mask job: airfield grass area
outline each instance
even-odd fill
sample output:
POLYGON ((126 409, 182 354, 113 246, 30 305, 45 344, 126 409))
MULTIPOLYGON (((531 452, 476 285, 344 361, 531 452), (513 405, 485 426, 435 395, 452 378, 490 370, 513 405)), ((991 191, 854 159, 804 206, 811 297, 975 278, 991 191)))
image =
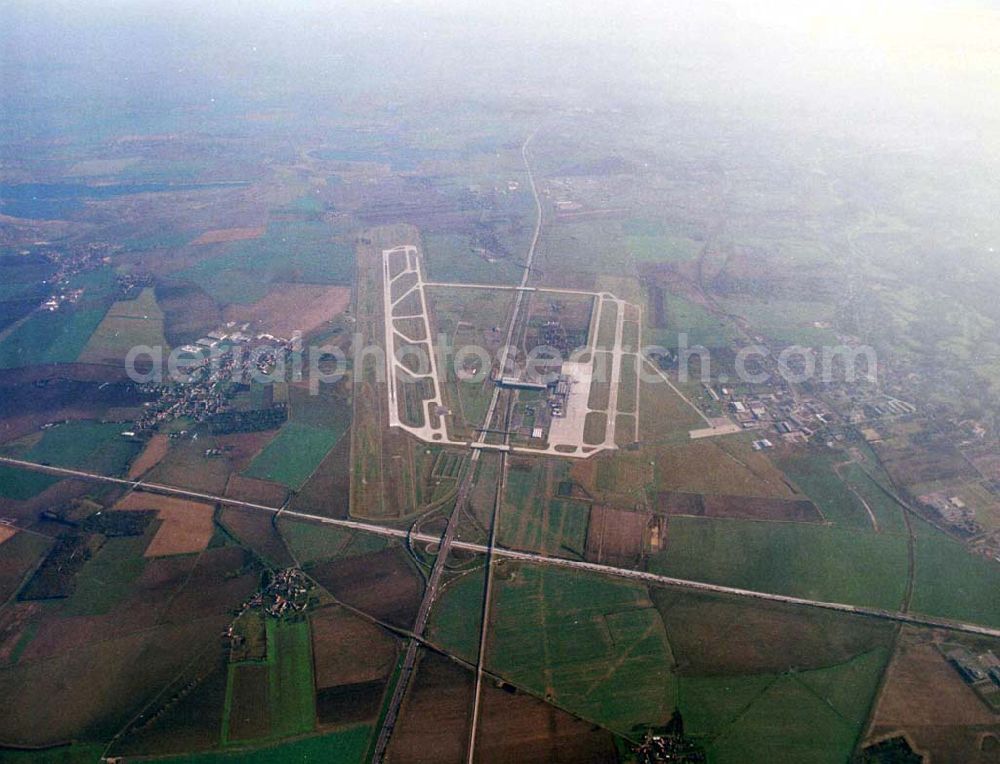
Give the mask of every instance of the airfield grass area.
MULTIPOLYGON (((444 335, 455 351, 468 347, 478 347, 495 354, 502 339, 497 329, 504 325, 513 303, 515 293, 511 291, 430 287, 426 291, 431 330, 435 343, 440 335, 444 335)), ((442 392, 444 403, 451 411, 449 431, 452 437, 472 437, 475 428, 482 426, 494 389, 490 377, 490 368, 482 364, 472 353, 466 357, 457 355, 446 359, 443 367, 438 368, 444 384, 442 392)), ((435 347, 439 353, 443 348, 435 347)))
MULTIPOLYGON (((659 328, 649 320, 644 325, 645 343, 672 349, 680 347, 694 348, 699 345, 710 348, 727 346, 736 336, 734 329, 727 323, 703 306, 684 297, 672 294, 665 297, 665 318, 663 328, 659 328)), ((697 370, 696 362, 692 361, 691 370, 697 370)))
POLYGON ((704 421, 694 409, 656 373, 649 361, 643 361, 642 374, 639 385, 640 414, 639 425, 640 440, 644 443, 683 443, 687 441, 689 431, 705 425, 704 421))
POLYGON ((637 263, 655 262, 685 261, 696 257, 703 245, 689 238, 657 232, 628 234, 625 239, 628 252, 637 263))
POLYGON ((507 285, 514 285, 520 282, 522 271, 516 257, 491 260, 471 247, 468 235, 443 233, 423 235, 423 245, 427 260, 426 279, 440 282, 507 285))

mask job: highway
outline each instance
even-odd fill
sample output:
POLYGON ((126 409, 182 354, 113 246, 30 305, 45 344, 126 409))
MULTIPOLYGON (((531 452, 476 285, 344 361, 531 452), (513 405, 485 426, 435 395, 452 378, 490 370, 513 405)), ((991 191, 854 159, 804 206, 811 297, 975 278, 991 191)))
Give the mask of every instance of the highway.
MULTIPOLYGON (((470 445, 472 451, 469 464, 459 486, 454 506, 445 531, 440 540, 439 550, 426 585, 423 598, 412 629, 417 638, 422 638, 433 605, 436 599, 460 517, 468 503, 469 496, 474 486, 477 467, 496 411, 501 391, 500 386, 495 386, 477 442, 470 445)), ((409 640, 397 681, 380 729, 373 756, 373 763, 380 764, 385 760, 390 739, 415 668, 421 642, 416 638, 409 640)), ((522 145, 521 152, 537 212, 535 228, 522 275, 521 288, 527 285, 541 229, 541 205, 526 149, 536 133, 532 132, 522 145)), ((504 373, 525 291, 515 291, 515 297, 499 362, 499 375, 504 373)), ((477 699, 482 674, 480 662, 477 672, 477 699)))
MULTIPOLYGON (((489 623, 493 580, 493 566, 496 535, 501 512, 507 469, 507 452, 502 452, 486 553, 484 602, 480 628, 480 641, 477 660, 473 707, 467 751, 467 763, 471 764, 474 760, 489 623)), ((536 221, 519 288, 515 293, 515 299, 498 368, 498 376, 506 376, 508 356, 517 326, 517 321, 530 276, 542 225, 542 206, 526 149, 535 135, 534 131, 522 145, 521 152, 536 210, 536 221)), ((495 386, 480 438, 484 440, 495 415, 502 388, 495 386)), ((507 415, 502 427, 505 446, 509 438, 510 399, 508 399, 507 415)))
MULTIPOLYGON (((480 554, 492 553, 495 557, 534 564, 560 567, 646 582, 652 585, 674 587, 723 595, 834 611, 923 627, 938 628, 1000 639, 1000 629, 967 622, 962 622, 882 609, 796 597, 661 575, 649 572, 507 549, 503 547, 453 540, 451 547, 480 554)), ((408 538, 419 543, 438 543, 441 539, 437 535, 412 533, 405 530, 356 521, 333 518, 236 500, 230 498, 163 485, 124 479, 4 457, 0 457, 0 464, 43 472, 60 477, 123 485, 133 489, 194 499, 277 514, 291 519, 321 523, 404 540, 408 538)))

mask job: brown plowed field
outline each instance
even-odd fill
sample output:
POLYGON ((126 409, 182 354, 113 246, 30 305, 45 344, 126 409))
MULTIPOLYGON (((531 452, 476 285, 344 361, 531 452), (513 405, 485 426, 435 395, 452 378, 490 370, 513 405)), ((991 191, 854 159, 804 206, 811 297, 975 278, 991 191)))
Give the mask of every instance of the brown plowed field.
POLYGON ((166 456, 169 448, 169 437, 162 433, 157 433, 150 440, 131 466, 128 475, 129 480, 138 478, 157 464, 166 456))
POLYGON ((361 683, 388 676, 393 670, 397 654, 397 640, 384 630, 340 607, 331 607, 316 612, 310 620, 313 643, 314 668, 316 685, 319 689, 340 685, 361 683))
POLYGON ((230 477, 226 490, 225 496, 241 501, 259 504, 270 507, 279 507, 283 505, 288 494, 288 489, 283 485, 270 481, 242 476, 234 473, 230 477))
POLYGON ((288 567, 293 565, 294 561, 287 549, 280 534, 273 525, 274 515, 257 510, 244 509, 233 507, 226 507, 221 514, 221 523, 245 544, 271 563, 280 567, 288 567))
POLYGON ((390 744, 389 755, 394 762, 407 763, 462 764, 466 761, 475 680, 472 672, 435 653, 426 652, 421 656, 408 696, 405 700, 390 744))
POLYGON ((237 241, 249 240, 258 238, 265 233, 265 228, 262 226, 258 227, 250 227, 219 229, 207 231, 202 234, 191 243, 194 245, 199 245, 216 244, 237 241))
POLYGON ((989 730, 995 735, 1000 733, 1000 717, 992 713, 971 688, 964 683, 954 667, 947 662, 926 634, 906 629, 888 670, 883 690, 875 707, 871 738, 874 740, 905 733, 913 745, 932 762, 953 762, 957 764, 981 764, 997 761, 993 754, 979 751, 981 736, 989 730))
POLYGON ((638 564, 644 549, 644 534, 650 518, 650 513, 629 511, 596 504, 590 511, 590 519, 588 524, 585 556, 588 561, 630 567, 638 564))
POLYGON ((423 592, 423 581, 407 560, 406 554, 400 547, 391 547, 382 551, 341 560, 323 562, 310 568, 308 572, 338 599, 378 619, 403 628, 410 628, 419 608, 423 592))
POLYGON ((234 304, 227 307, 224 313, 225 320, 240 323, 251 323, 253 329, 284 337, 291 337, 293 332, 297 330, 307 334, 343 312, 350 303, 351 293, 350 287, 306 284, 275 284, 264 298, 251 305, 234 304))
POLYGON ((778 603, 756 602, 665 588, 652 588, 651 596, 663 619, 680 676, 719 676, 780 673, 793 669, 806 670, 841 664, 862 653, 892 644, 892 624, 813 609, 796 608, 778 603))
POLYGON ((144 553, 148 557, 152 557, 199 552, 206 548, 214 532, 213 509, 211 505, 172 497, 147 493, 135 492, 129 494, 114 506, 114 510, 157 510, 157 517, 163 523, 144 553))
POLYGON ((751 519, 758 520, 802 522, 821 522, 823 518, 816 506, 809 500, 791 500, 719 495, 704 495, 670 491, 658 493, 656 501, 656 509, 665 514, 705 517, 751 519))
POLYGON ((595 764, 618 762, 612 734, 527 694, 501 689, 488 682, 483 685, 482 707, 477 740, 476 761, 482 764, 499 764, 507 762, 522 764, 575 764, 580 761, 595 764))

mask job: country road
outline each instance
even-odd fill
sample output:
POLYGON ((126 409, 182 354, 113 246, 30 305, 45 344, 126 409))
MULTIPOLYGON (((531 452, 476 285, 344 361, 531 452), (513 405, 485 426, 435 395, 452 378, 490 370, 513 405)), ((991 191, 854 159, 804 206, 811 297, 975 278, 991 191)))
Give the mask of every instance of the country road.
MULTIPOLYGON (((1000 629, 976 624, 856 605, 803 598, 745 589, 577 560, 557 558, 542 554, 493 547, 493 555, 512 560, 573 569, 647 582, 653 585, 675 587, 739 597, 835 611, 918 626, 946 629, 1000 639, 1000 629)), ((406 530, 357 521, 338 519, 236 500, 230 498, 163 485, 112 477, 0 456, 0 464, 43 472, 59 476, 121 485, 139 490, 201 500, 276 514, 294 519, 327 524, 393 538, 410 539, 423 543, 438 543, 441 537, 429 534, 410 533, 406 530)), ((487 545, 454 540, 452 547, 485 555, 491 548, 487 545)))

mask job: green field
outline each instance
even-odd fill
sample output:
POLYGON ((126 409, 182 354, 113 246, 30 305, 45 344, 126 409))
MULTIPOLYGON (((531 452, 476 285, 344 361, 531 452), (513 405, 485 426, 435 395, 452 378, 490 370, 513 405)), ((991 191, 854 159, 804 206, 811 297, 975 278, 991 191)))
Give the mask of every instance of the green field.
POLYGON ((852 464, 843 468, 842 474, 849 487, 865 500, 875 516, 881 532, 888 533, 903 534, 907 533, 903 513, 903 508, 882 490, 876 482, 857 464, 852 464))
POLYGON ((335 432, 295 422, 287 422, 278 433, 254 459, 244 472, 247 476, 279 482, 293 489, 299 489, 319 465, 328 451, 336 444, 338 438, 335 432))
POLYGON ((434 606, 428 623, 428 637, 430 641, 461 657, 470 662, 476 661, 479 653, 481 615, 483 606, 485 579, 485 568, 479 567, 448 584, 434 606))
POLYGON ((164 333, 164 315, 157 302, 153 288, 145 288, 135 299, 115 302, 91 336, 79 357, 80 362, 92 362, 121 361, 125 359, 130 349, 139 345, 168 348, 164 333))
POLYGON ((796 344, 807 346, 838 345, 837 334, 830 329, 814 326, 818 322, 831 322, 834 316, 834 306, 813 300, 809 301, 799 301, 783 299, 762 299, 735 298, 721 300, 727 310, 746 319, 759 332, 779 344, 796 344))
POLYGON ((922 521, 914 520, 913 525, 916 538, 916 582, 911 606, 914 611, 930 615, 1000 627, 1000 563, 970 553, 959 543, 945 536, 922 521))
POLYGON ((43 473, 13 467, 0 463, 0 497, 17 500, 27 500, 47 489, 56 483, 59 479, 43 473))
POLYGON ((325 735, 310 737, 282 744, 248 750, 194 754, 159 760, 171 764, 231 764, 235 762, 251 764, 318 764, 363 762, 372 730, 367 724, 347 728, 325 735))
POLYGON ((679 334, 687 334, 687 347, 694 347, 700 345, 711 348, 728 345, 735 335, 733 330, 730 326, 701 306, 684 298, 669 293, 664 295, 666 322, 667 326, 660 330, 647 325, 645 340, 647 344, 657 344, 667 348, 676 348, 679 344, 679 334))
POLYGON ((230 743, 230 717, 234 703, 235 673, 242 668, 257 670, 262 667, 267 671, 258 678, 266 683, 266 711, 267 727, 260 736, 262 740, 283 738, 310 732, 315 728, 315 692, 312 671, 311 635, 307 620, 285 621, 267 617, 265 621, 267 656, 263 664, 250 662, 230 664, 222 734, 223 744, 230 743))
POLYGON ((276 737, 283 737, 312 731, 315 725, 315 694, 312 673, 311 639, 309 625, 306 620, 292 621, 279 621, 267 619, 267 632, 269 675, 269 688, 268 699, 270 707, 271 733, 276 737))
POLYGON ((104 615, 110 613, 133 590, 133 586, 146 567, 147 561, 144 552, 159 526, 159 522, 151 522, 142 536, 108 538, 98 552, 83 567, 75 578, 73 594, 65 601, 66 613, 72 615, 104 615))
POLYGON ((663 624, 644 587, 584 573, 506 563, 497 571, 487 664, 491 670, 540 696, 551 695, 555 703, 578 715, 623 733, 640 724, 661 724, 667 720, 675 707, 676 685, 671 669, 673 661, 663 624))
POLYGON ((55 311, 37 310, 0 342, 0 368, 12 368, 37 364, 68 363, 75 361, 104 317, 112 299, 115 276, 110 268, 85 272, 71 278, 69 288, 85 290, 77 304, 63 306, 55 311))
POLYGON ((340 440, 350 426, 352 417, 351 401, 345 397, 337 396, 330 386, 320 386, 318 394, 313 395, 306 387, 288 386, 289 402, 289 421, 328 430, 334 434, 335 442, 340 440))
POLYGON ((65 746, 61 746, 43 751, 21 750, 4 750, 0 758, 4 763, 15 764, 94 764, 101 761, 106 746, 102 743, 95 744, 75 743, 65 746))
POLYGON ((531 482, 520 477, 526 473, 512 473, 507 485, 513 482, 516 486, 513 497, 508 487, 508 500, 510 509, 504 513, 498 531, 498 541, 502 546, 543 552, 559 556, 582 558, 585 550, 589 513, 589 507, 582 502, 562 499, 545 499, 534 494, 535 487, 531 482))
POLYGON ((626 237, 626 245, 630 255, 637 263, 653 263, 688 260, 696 257, 702 248, 703 244, 683 236, 658 234, 654 235, 630 235, 626 237))
POLYGON ((389 540, 384 537, 369 533, 353 531, 330 525, 296 521, 283 518, 279 520, 279 530, 299 563, 306 564, 324 559, 353 557, 382 550, 388 546, 389 540))
POLYGON ((650 558, 650 570, 666 575, 755 590, 821 600, 894 609, 898 609, 903 599, 907 572, 906 538, 820 525, 677 517, 671 519, 667 533, 667 550, 650 558))
POLYGON ((518 264, 524 258, 521 253, 491 262, 485 259, 471 248, 469 235, 447 233, 445 234, 428 234, 423 237, 423 246, 426 259, 427 276, 429 280, 454 283, 513 285, 519 283, 523 272, 518 264))
MULTIPOLYGON (((74 421, 57 425, 44 431, 40 440, 32 444, 23 440, 9 444, 0 449, 0 454, 29 461, 61 467, 74 468, 112 476, 122 475, 127 469, 130 461, 139 451, 141 445, 121 436, 123 424, 74 421)), ((22 500, 32 497, 56 482, 56 477, 0 465, 0 496, 22 500)))
POLYGON ((827 520, 837 525, 871 531, 873 527, 865 507, 838 476, 833 467, 840 454, 828 454, 824 451, 824 455, 809 454, 781 460, 778 465, 819 508, 827 520))
POLYGON ((747 762, 843 762, 848 760, 858 737, 862 733, 877 686, 888 657, 887 649, 879 648, 840 665, 808 671, 769 675, 680 678, 679 683, 679 703, 687 734, 705 745, 711 762, 740 764, 747 762))
POLYGON ((612 274, 629 277, 635 275, 634 263, 628 254, 626 245, 619 222, 611 220, 590 220, 586 221, 561 221, 543 228, 536 257, 538 267, 544 275, 545 283, 567 286, 567 277, 571 274, 578 279, 584 275, 594 278, 599 274, 612 274))
POLYGON ((197 284, 216 300, 223 303, 253 303, 265 296, 274 282, 349 284, 355 267, 353 244, 349 235, 323 222, 280 222, 270 224, 262 238, 222 245, 222 253, 204 259, 178 274, 197 284))

